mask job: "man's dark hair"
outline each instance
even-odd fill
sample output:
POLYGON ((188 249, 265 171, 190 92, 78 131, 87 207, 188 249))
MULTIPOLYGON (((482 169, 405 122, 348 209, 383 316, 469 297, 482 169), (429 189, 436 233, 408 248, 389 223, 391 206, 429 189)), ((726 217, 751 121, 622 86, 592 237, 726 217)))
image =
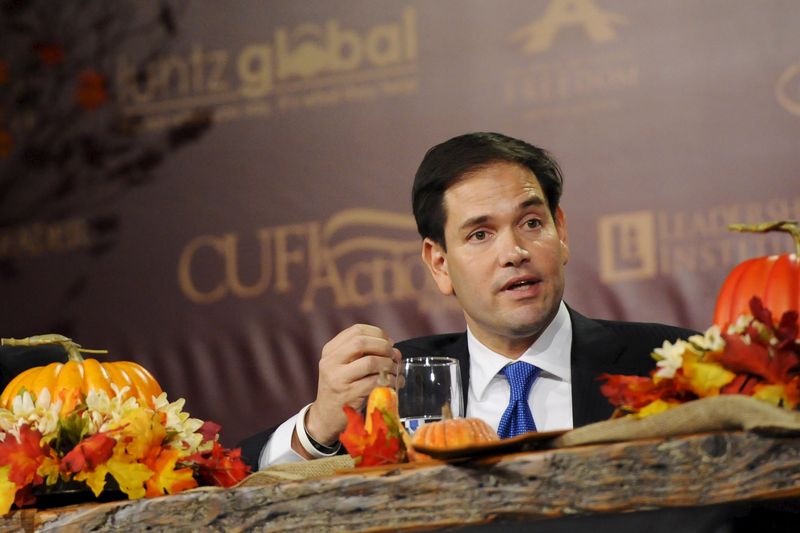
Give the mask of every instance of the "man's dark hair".
POLYGON ((423 238, 429 238, 446 248, 444 233, 446 216, 444 202, 444 192, 468 174, 497 162, 507 162, 519 164, 530 169, 538 180, 544 192, 551 214, 555 214, 561 196, 563 179, 558 163, 549 152, 520 140, 497 133, 478 132, 458 136, 433 147, 426 154, 417 171, 412 191, 412 206, 419 234, 423 238))

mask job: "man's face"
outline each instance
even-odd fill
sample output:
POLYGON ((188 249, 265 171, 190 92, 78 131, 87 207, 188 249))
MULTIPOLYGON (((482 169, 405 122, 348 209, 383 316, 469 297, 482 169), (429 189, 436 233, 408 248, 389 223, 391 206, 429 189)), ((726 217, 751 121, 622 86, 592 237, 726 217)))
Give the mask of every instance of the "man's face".
POLYGON ((422 255, 442 293, 455 295, 461 306, 470 329, 480 341, 496 352, 515 358, 521 354, 555 316, 564 291, 564 269, 569 257, 565 219, 560 207, 553 216, 538 180, 528 168, 513 163, 499 162, 468 174, 460 181, 447 189, 444 195, 446 252, 438 243, 424 239, 422 255))

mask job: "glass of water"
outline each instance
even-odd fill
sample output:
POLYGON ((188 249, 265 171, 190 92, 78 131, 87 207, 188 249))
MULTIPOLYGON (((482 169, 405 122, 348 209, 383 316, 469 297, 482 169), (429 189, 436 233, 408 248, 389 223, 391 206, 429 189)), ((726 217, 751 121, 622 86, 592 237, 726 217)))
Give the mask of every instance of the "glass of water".
POLYGON ((443 407, 448 404, 453 417, 464 417, 464 410, 459 363, 454 358, 435 356, 405 358, 403 361, 397 387, 400 418, 407 431, 411 434, 424 423, 441 420, 443 407))

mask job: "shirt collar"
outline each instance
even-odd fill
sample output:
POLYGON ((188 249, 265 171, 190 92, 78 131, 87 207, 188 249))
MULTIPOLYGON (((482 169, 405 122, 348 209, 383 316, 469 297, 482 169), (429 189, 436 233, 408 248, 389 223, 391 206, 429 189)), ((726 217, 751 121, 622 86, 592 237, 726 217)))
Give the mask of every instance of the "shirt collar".
MULTIPOLYGON (((570 360, 572 337, 572 323, 566 306, 562 300, 559 306, 556 316, 537 339, 517 360, 527 362, 536 366, 543 370, 542 376, 548 374, 552 377, 566 382, 571 382, 571 373, 570 360)), ((493 351, 478 341, 471 331, 467 327, 467 339, 470 358, 470 386, 473 390, 477 398, 481 398, 490 382, 502 368, 514 361, 493 351)))

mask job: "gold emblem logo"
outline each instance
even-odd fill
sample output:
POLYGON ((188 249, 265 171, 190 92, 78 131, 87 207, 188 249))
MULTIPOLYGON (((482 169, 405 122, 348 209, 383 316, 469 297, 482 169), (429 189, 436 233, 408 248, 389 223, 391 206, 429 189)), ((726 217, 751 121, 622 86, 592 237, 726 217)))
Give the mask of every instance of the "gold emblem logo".
POLYGON ((778 101, 786 110, 795 115, 800 116, 800 62, 788 67, 781 75, 778 79, 776 85, 776 96, 778 101))
POLYGON ((308 108, 325 107, 345 102, 360 103, 380 98, 416 94, 418 87, 416 72, 418 59, 417 12, 415 6, 405 6, 399 14, 361 28, 335 17, 321 22, 305 22, 293 27, 280 26, 263 41, 246 43, 241 49, 207 49, 200 43, 194 43, 189 50, 140 61, 124 53, 118 57, 115 93, 125 115, 144 118, 141 128, 161 129, 182 123, 195 108, 212 108, 215 123, 251 117, 271 117, 276 113, 308 108))
POLYGON ((327 72, 340 72, 351 71, 364 66, 381 68, 415 61, 417 56, 416 21, 416 13, 414 7, 408 7, 403 10, 402 21, 377 25, 364 32, 344 28, 337 19, 328 20, 324 26, 311 23, 303 24, 293 29, 279 28, 275 34, 275 48, 277 59, 277 75, 280 80, 292 77, 309 78, 327 72))
POLYGON ((420 306, 428 304, 428 295, 435 291, 419 257, 420 242, 413 216, 374 209, 352 208, 336 213, 328 220, 256 229, 252 234, 244 235, 232 232, 197 236, 184 247, 178 263, 178 283, 184 295, 192 302, 203 305, 213 304, 227 297, 243 299, 285 294, 296 295, 301 311, 312 312, 319 304, 342 308, 416 300, 420 306), (244 252, 255 247, 258 251, 254 257, 244 252))
POLYGON ((603 43, 615 40, 617 36, 615 25, 621 25, 627 23, 627 18, 622 15, 610 12, 597 6, 594 0, 552 0, 541 17, 512 34, 511 40, 515 42, 519 41, 523 42, 523 51, 528 54, 534 54, 546 51, 551 47, 558 33, 564 29, 577 26, 582 27, 590 39, 596 43, 603 43))
POLYGON ((598 227, 600 260, 600 277, 603 282, 608 283, 631 280, 648 279, 654 277, 657 273, 655 218, 652 211, 640 211, 606 216, 600 218, 598 227))

